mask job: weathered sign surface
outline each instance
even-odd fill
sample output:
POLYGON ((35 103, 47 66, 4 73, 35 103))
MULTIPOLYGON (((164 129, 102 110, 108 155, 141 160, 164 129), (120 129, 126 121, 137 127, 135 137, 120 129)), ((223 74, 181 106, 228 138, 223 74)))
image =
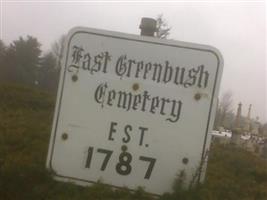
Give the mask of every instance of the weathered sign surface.
POLYGON ((197 175, 198 168, 209 146, 207 136, 213 122, 217 94, 222 72, 222 57, 216 49, 203 45, 126 34, 86 28, 74 28, 69 33, 66 42, 57 100, 47 162, 47 167, 51 169, 59 179, 84 184, 96 182, 100 179, 103 183, 117 187, 127 187, 134 190, 141 185, 147 192, 158 195, 171 191, 172 184, 179 172, 183 170, 186 172, 187 182, 197 175))

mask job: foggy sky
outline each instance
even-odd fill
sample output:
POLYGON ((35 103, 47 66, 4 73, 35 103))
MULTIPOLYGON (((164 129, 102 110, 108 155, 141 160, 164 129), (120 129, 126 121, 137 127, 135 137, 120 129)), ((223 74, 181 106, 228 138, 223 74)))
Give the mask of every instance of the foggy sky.
POLYGON ((31 35, 37 38, 42 45, 42 50, 47 52, 50 48, 52 43, 74 26, 82 26, 124 32, 134 34, 139 34, 139 26, 141 17, 155 17, 159 14, 162 14, 172 28, 171 33, 169 38, 182 41, 211 45, 220 50, 224 58, 224 69, 220 92, 221 94, 229 90, 233 92, 234 103, 233 110, 236 112, 238 102, 242 102, 243 106, 242 114, 246 116, 249 104, 252 104, 252 117, 260 116, 260 122, 267 122, 267 72, 265 60, 266 56, 265 45, 266 47, 265 6, 263 2, 208 3, 156 2, 137 3, 129 2, 122 3, 92 2, 69 2, 29 1, 25 2, 13 1, 2 1, 1 16, 1 39, 7 44, 17 39, 21 36, 31 35))

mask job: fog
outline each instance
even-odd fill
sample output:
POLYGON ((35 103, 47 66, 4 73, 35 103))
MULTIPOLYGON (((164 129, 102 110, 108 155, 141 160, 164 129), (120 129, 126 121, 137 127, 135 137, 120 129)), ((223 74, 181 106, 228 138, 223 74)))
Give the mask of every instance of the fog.
POLYGON ((160 2, 155 1, 151 2, 147 1, 145 3, 128 1, 124 3, 116 2, 87 2, 33 1, 1 1, 1 29, 0 36, 6 45, 22 36, 31 35, 37 38, 42 45, 42 51, 49 51, 52 43, 59 39, 62 34, 66 34, 71 27, 80 26, 97 28, 134 34, 140 34, 139 25, 142 17, 151 17, 155 18, 158 14, 162 14, 172 28, 171 33, 169 38, 182 41, 211 45, 219 49, 224 58, 224 71, 220 91, 220 95, 227 91, 232 90, 234 99, 233 110, 236 112, 238 102, 242 102, 243 106, 243 115, 246 115, 249 105, 252 104, 252 118, 259 116, 261 122, 267 122, 267 73, 265 60, 266 58, 266 34, 265 19, 266 10, 264 2, 240 2, 235 1, 229 2, 206 2, 192 3, 164 1, 160 2))

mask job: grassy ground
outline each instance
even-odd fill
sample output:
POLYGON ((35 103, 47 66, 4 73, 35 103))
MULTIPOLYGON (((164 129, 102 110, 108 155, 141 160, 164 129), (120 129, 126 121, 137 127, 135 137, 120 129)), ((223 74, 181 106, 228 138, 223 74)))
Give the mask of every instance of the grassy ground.
MULTIPOLYGON (((139 188, 135 193, 129 193, 126 189, 114 191, 110 188, 105 186, 100 183, 90 187, 82 187, 67 183, 55 182, 45 168, 45 163, 52 120, 54 105, 54 98, 48 94, 24 87, 11 85, 0 85, 0 199, 7 200, 28 199, 59 200, 72 199, 76 200, 85 199, 153 199, 150 197, 146 196, 143 190, 139 188)), ((160 199, 205 200, 267 200, 267 162, 258 158, 243 150, 229 145, 223 146, 217 144, 213 144, 207 171, 207 177, 205 183, 189 190, 183 190, 178 180, 173 194, 165 194, 160 199)))

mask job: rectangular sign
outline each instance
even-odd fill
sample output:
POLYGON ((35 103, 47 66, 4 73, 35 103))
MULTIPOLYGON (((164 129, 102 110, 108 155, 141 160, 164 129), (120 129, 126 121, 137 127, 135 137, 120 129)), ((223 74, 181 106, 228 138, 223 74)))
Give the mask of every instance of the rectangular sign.
POLYGON ((100 180, 104 183, 116 187, 127 187, 134 190, 139 186, 143 187, 148 193, 160 195, 166 192, 171 192, 173 181, 182 170, 186 173, 186 183, 204 176, 199 167, 205 158, 206 151, 209 147, 208 133, 213 124, 218 90, 222 72, 222 58, 219 52, 212 47, 203 45, 154 38, 86 28, 74 28, 69 32, 65 46, 56 106, 47 162, 47 167, 52 170, 57 178, 66 181, 70 181, 80 184, 94 183, 100 180))

